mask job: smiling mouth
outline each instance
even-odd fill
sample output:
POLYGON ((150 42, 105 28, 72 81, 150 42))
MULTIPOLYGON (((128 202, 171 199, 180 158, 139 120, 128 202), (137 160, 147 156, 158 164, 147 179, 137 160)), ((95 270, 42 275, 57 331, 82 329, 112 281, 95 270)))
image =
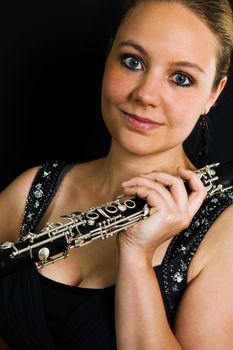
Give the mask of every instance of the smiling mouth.
POLYGON ((130 114, 128 113, 123 111, 123 114, 127 122, 132 128, 142 131, 148 131, 156 129, 162 125, 163 124, 153 121, 153 120, 137 116, 138 115, 130 114))

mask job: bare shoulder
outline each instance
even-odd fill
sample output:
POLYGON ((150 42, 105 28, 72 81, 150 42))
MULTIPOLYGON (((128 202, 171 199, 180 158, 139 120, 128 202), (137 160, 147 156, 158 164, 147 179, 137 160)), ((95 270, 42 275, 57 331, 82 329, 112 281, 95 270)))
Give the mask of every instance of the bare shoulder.
POLYGON ((23 216, 23 214, 27 196, 31 186, 33 180, 39 168, 40 167, 34 167, 27 170, 21 174, 0 193, 0 242, 5 242, 3 241, 9 240, 13 241, 17 240, 23 216))
POLYGON ((218 260, 223 261, 229 256, 233 256, 233 203, 223 210, 223 211, 211 226, 199 247, 191 262, 188 273, 188 282, 194 279, 205 267, 210 262, 214 260, 218 260))
POLYGON ((233 254, 233 203, 225 209, 223 211, 215 221, 209 230, 206 239, 203 243, 203 249, 205 249, 208 260, 207 261, 214 263, 214 262, 225 265, 226 263, 231 261, 229 268, 231 267, 233 273, 233 262, 232 258, 233 254))

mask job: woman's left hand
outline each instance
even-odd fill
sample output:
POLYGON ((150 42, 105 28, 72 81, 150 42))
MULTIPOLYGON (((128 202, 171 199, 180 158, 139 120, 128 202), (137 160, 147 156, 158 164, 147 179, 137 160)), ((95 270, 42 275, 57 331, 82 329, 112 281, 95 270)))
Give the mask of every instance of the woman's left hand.
POLYGON ((178 177, 165 173, 154 171, 148 174, 143 174, 122 183, 125 195, 135 196, 133 195, 146 199, 150 209, 149 217, 140 221, 132 227, 127 230, 120 233, 118 238, 121 245, 123 244, 152 257, 155 249, 161 244, 175 235, 188 226, 193 217, 201 205, 206 195, 206 191, 201 181, 195 172, 181 168, 178 168, 178 177), (190 193, 187 192, 184 183, 184 179, 188 184, 190 189, 190 193))

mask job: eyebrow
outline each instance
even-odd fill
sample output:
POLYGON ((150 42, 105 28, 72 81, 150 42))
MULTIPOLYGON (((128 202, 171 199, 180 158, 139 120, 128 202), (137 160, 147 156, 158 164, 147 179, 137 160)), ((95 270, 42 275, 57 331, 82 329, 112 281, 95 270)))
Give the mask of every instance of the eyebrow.
POLYGON ((180 67, 184 67, 191 68, 202 73, 205 73, 204 69, 197 64, 192 62, 186 61, 179 61, 171 63, 171 66, 180 67))
POLYGON ((132 47, 140 52, 144 54, 147 54, 146 50, 139 44, 137 43, 132 40, 126 40, 128 41, 121 42, 119 45, 119 47, 124 47, 128 46, 132 47))
MULTIPOLYGON (((178 62, 173 62, 169 65, 176 67, 184 67, 191 68, 201 73, 205 73, 204 69, 197 64, 192 62, 186 61, 176 61, 178 62)), ((125 47, 129 46, 132 47, 138 51, 145 55, 147 54, 146 50, 139 44, 132 40, 128 40, 121 42, 119 45, 119 47, 125 47)))

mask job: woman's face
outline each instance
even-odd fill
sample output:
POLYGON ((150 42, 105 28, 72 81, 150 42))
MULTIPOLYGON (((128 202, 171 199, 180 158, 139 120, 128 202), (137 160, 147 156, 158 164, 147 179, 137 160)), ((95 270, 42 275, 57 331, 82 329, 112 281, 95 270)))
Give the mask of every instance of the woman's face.
POLYGON ((212 87, 216 71, 216 60, 218 48, 218 43, 216 38, 204 23, 193 13, 179 4, 147 2, 139 5, 128 15, 119 28, 107 60, 103 79, 102 94, 102 111, 105 122, 114 140, 130 153, 144 155, 167 151, 179 147, 191 132, 200 115, 207 113, 217 98, 225 83, 224 79, 218 89, 213 92, 212 87))

